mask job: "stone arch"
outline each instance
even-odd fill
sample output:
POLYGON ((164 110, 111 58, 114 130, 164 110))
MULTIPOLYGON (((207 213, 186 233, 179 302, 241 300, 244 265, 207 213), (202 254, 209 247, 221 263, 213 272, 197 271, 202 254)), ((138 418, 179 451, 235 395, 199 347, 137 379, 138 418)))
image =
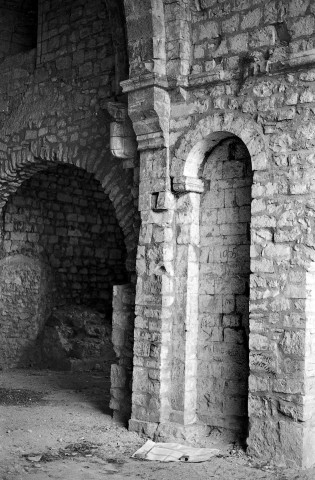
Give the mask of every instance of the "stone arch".
POLYGON ((200 230, 199 251, 198 317, 197 404, 198 419, 207 425, 224 429, 225 434, 234 441, 245 441, 248 428, 249 324, 250 245, 251 199, 252 176, 251 159, 247 148, 239 137, 230 134, 223 137, 215 146, 206 152, 204 161, 200 166, 200 175, 204 183, 204 190, 200 196, 199 226, 200 230))
POLYGON ((197 124, 195 128, 189 132, 180 140, 178 145, 175 150, 173 166, 172 170, 175 178, 187 177, 198 178, 199 168, 204 160, 205 154, 219 142, 232 134, 240 138, 246 146, 251 156, 252 166, 252 170, 266 170, 268 162, 268 150, 266 141, 262 129, 249 116, 241 114, 237 112, 224 112, 220 111, 201 119, 197 124))
MULTIPOLYGON (((177 202, 177 227, 179 234, 177 242, 183 251, 181 261, 186 261, 187 279, 180 287, 183 300, 177 310, 177 315, 182 316, 186 330, 186 337, 180 348, 182 352, 185 344, 190 346, 183 369, 182 382, 185 386, 183 406, 187 422, 197 419, 210 427, 213 418, 215 423, 220 416, 217 411, 212 410, 212 419, 203 412, 200 406, 200 397, 205 397, 207 403, 215 405, 222 401, 221 427, 231 429, 233 437, 244 440, 247 432, 247 399, 245 404, 244 397, 247 393, 248 366, 248 323, 250 260, 250 242, 249 235, 251 215, 251 203, 252 171, 265 171, 268 164, 268 152, 266 140, 260 127, 247 116, 234 112, 216 112, 199 120, 195 128, 180 138, 176 146, 171 171, 174 192, 179 194, 177 202), (222 387, 222 395, 215 399, 206 397, 207 391, 203 391, 198 380, 202 347, 199 331, 203 327, 204 345, 210 340, 218 344, 225 341, 224 328, 228 328, 229 314, 233 323, 243 312, 237 306, 236 295, 248 297, 240 325, 241 334, 234 332, 232 322, 226 337, 233 354, 247 358, 242 391, 237 392, 238 397, 234 405, 232 393, 230 406, 223 406, 228 396, 222 387), (201 179, 206 164, 209 172, 216 161, 216 155, 226 155, 215 151, 225 146, 226 152, 230 142, 237 142, 243 152, 244 164, 249 166, 249 173, 246 197, 239 191, 233 191, 234 198, 243 199, 245 208, 241 215, 232 211, 225 212, 225 199, 221 204, 219 196, 213 195, 211 199, 208 191, 216 182, 216 176, 201 179), (231 273, 225 272, 226 279, 219 285, 221 275, 215 257, 225 253, 233 255, 234 264, 242 255, 246 257, 246 261, 240 260, 240 265, 246 265, 246 272, 239 272, 237 268, 231 267, 231 273), (220 217, 231 217, 231 228, 221 232, 214 223, 220 217), (247 337, 243 351, 238 352, 236 345, 246 333, 247 337), (216 312, 217 319, 212 319, 206 326, 211 310, 216 312), (232 297, 231 305, 226 304, 224 295, 232 297), (238 245, 235 239, 240 233, 244 236, 238 245), (239 418, 238 422, 232 423, 230 410, 234 416, 239 418), (233 228, 237 222, 243 222, 242 228, 233 228), (222 322, 224 314, 227 314, 226 325, 222 322), (230 247, 225 251, 224 240, 230 247), (206 211, 209 208, 218 210, 212 216, 213 210, 206 211), (208 244, 209 237, 214 237, 213 242, 208 244), (227 286, 232 281, 230 294, 227 286), (195 372, 194 377, 188 376, 191 371, 195 372), (213 225, 217 232, 212 232, 213 225)), ((217 385, 208 385, 206 379, 203 387, 214 392, 220 390, 217 385)), ((219 368, 213 377, 218 382, 223 381, 219 368)), ((203 359, 203 367, 214 363, 209 359, 203 359)), ((209 371, 203 373, 205 379, 210 377, 209 371)), ((238 188, 237 183, 230 185, 231 189, 238 188)), ((229 355, 222 353, 221 361, 229 355)), ((226 364, 225 371, 231 371, 226 364)), ((227 375, 227 383, 232 380, 227 375)))
POLYGON ((95 157, 95 154, 88 156, 84 156, 76 155, 76 159, 70 154, 68 157, 60 154, 63 150, 63 146, 60 145, 53 149, 45 147, 45 151, 42 151, 43 157, 37 157, 27 149, 20 151, 18 156, 12 155, 1 163, 0 198, 0 209, 3 208, 9 196, 16 191, 19 186, 26 180, 36 173, 58 164, 67 164, 79 167, 94 175, 95 179, 99 181, 105 193, 111 201, 115 211, 118 223, 123 232, 127 254, 126 268, 129 272, 133 272, 135 268, 135 262, 137 243, 137 223, 138 213, 135 204, 134 199, 128 191, 128 185, 124 176, 124 172, 120 165, 104 161, 104 152, 99 152, 99 157, 95 157))
MULTIPOLYGON (((124 170, 121 161, 113 161, 107 149, 99 149, 99 151, 79 151, 61 144, 50 145, 45 141, 45 147, 40 147, 30 144, 15 152, 7 153, 6 158, 1 162, 0 171, 0 213, 4 207, 10 195, 16 192, 20 185, 37 173, 58 165, 71 165, 80 168, 93 175, 95 179, 99 181, 105 194, 108 195, 114 209, 116 218, 123 233, 127 254, 126 269, 130 274, 130 281, 134 282, 135 263, 140 221, 135 201, 137 193, 132 190, 133 170, 124 170)), ((114 286, 113 293, 112 341, 117 360, 111 367, 111 402, 110 406, 113 410, 113 416, 126 423, 130 417, 131 401, 131 395, 130 388, 133 368, 132 359, 134 316, 134 283, 114 286)))

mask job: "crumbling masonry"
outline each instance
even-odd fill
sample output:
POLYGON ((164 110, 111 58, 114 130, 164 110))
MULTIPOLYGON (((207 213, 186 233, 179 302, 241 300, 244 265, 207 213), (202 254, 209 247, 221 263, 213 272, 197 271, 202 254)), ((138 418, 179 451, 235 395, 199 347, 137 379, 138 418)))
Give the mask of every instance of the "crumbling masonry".
POLYGON ((193 438, 219 431, 231 441, 246 441, 249 454, 310 467, 315 461, 315 3, 311 0, 48 0, 6 1, 1 3, 0 156, 1 255, 0 260, 0 358, 2 369, 35 361, 28 355, 55 306, 73 303, 94 306, 112 317, 112 339, 117 361, 112 366, 111 407, 116 418, 129 422, 129 428, 156 438, 193 438))

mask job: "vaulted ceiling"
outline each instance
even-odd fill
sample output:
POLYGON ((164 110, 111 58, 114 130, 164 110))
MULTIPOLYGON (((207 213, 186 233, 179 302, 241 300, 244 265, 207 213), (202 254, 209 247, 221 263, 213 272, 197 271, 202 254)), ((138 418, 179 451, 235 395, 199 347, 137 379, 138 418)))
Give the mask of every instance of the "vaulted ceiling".
POLYGON ((37 0, 0 0, 0 41, 1 39, 0 54, 2 57, 8 54, 14 54, 36 47, 37 25, 37 0))

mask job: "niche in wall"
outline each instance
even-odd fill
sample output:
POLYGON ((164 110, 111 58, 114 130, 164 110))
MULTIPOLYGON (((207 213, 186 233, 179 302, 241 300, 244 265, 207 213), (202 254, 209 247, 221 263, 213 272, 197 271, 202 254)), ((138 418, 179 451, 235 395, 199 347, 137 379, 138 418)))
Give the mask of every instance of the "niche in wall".
POLYGON ((200 258, 199 281, 199 327, 198 350, 198 394, 197 411, 199 419, 209 426, 224 430, 232 441, 246 439, 248 426, 248 385, 249 365, 248 356, 249 308, 250 240, 251 197, 252 176, 250 155, 244 143, 234 135, 221 141, 209 152, 200 172, 200 177, 204 180, 205 190, 201 196, 200 213, 200 258))

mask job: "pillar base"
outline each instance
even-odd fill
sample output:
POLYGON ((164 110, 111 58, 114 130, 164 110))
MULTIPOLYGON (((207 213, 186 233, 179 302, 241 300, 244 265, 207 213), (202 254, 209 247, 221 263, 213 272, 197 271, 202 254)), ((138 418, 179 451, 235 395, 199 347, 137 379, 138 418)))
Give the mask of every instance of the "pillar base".
POLYGON ((156 441, 166 442, 175 440, 177 441, 193 443, 207 436, 209 429, 206 425, 198 424, 184 425, 176 423, 156 423, 143 421, 132 419, 129 422, 129 430, 142 434, 156 441))
POLYGON ((251 420, 250 432, 247 442, 248 445, 247 452, 252 457, 273 462, 279 466, 296 467, 304 469, 314 466, 315 462, 315 445, 314 447, 315 431, 305 422, 298 423, 288 419, 275 422, 269 419, 258 419, 256 418, 251 420))

